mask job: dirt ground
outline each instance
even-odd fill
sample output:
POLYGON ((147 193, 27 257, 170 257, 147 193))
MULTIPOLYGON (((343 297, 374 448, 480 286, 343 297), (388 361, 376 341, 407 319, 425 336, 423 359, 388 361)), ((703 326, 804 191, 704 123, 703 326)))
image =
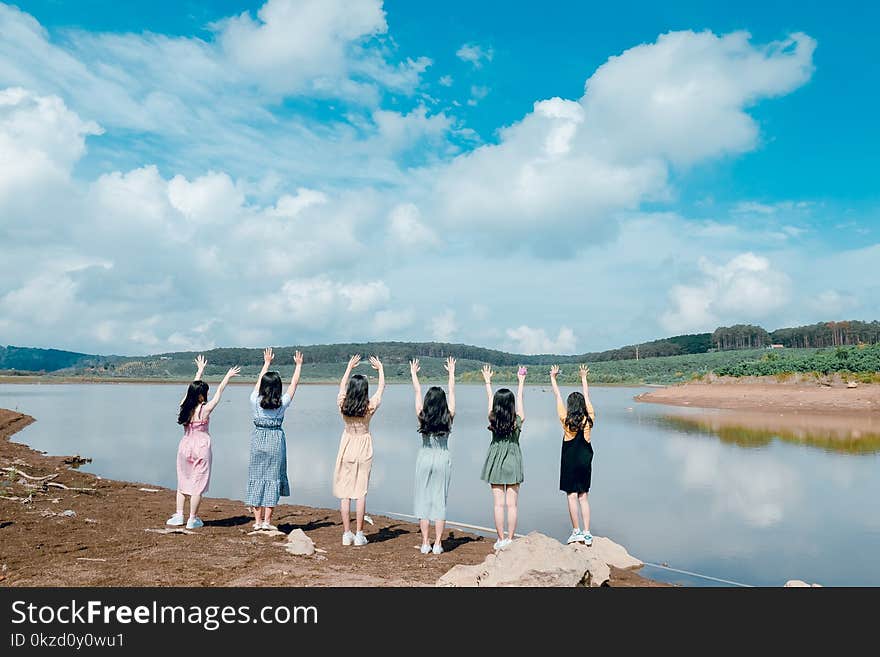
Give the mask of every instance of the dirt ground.
POLYGON ((637 401, 682 406, 783 413, 796 412, 869 416, 880 412, 880 385, 870 384, 861 384, 856 388, 848 388, 842 385, 828 386, 807 383, 741 382, 720 380, 710 383, 690 383, 667 387, 636 396, 637 401))
MULTIPOLYGON (((205 497, 199 512, 206 526, 191 534, 163 534, 146 530, 161 530, 174 507, 174 491, 143 483, 113 481, 76 470, 69 457, 48 456, 8 439, 34 419, 0 408, 0 586, 430 586, 454 565, 480 563, 492 550, 492 539, 454 530, 446 534, 444 555, 420 555, 418 526, 378 515, 365 532, 371 544, 360 548, 341 546, 341 523, 337 511, 292 505, 279 505, 272 520, 285 533, 301 527, 323 552, 308 557, 290 555, 283 549, 284 537, 250 536, 252 518, 243 502, 205 497)), ((630 571, 612 570, 611 586, 664 586, 630 571)))

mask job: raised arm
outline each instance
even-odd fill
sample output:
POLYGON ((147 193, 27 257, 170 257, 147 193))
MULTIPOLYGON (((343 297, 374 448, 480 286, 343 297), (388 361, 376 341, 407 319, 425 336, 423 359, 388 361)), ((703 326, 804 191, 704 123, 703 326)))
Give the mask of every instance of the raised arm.
MULTIPOLYGON (((207 364, 207 361, 203 355, 199 354, 194 361, 197 367, 197 371, 192 381, 197 381, 202 380, 202 377, 207 364)), ((181 400, 179 405, 182 405, 186 398, 186 392, 181 400)))
POLYGON ((455 358, 450 356, 447 360, 445 367, 448 373, 448 407, 451 415, 454 417, 456 404, 455 395, 455 368, 456 362, 455 358))
POLYGON ((384 368, 380 360, 376 356, 371 356, 370 359, 371 366, 378 372, 378 385, 376 391, 370 400, 370 406, 374 411, 380 406, 385 387, 385 381, 384 368))
POLYGON ((583 393, 586 403, 587 409, 591 419, 595 420, 595 412, 590 400, 588 380, 589 369, 587 365, 583 364, 579 366, 579 371, 581 379, 583 393))
POLYGON ((268 371, 274 359, 274 353, 272 347, 267 347, 263 353, 263 359, 264 357, 263 365, 256 381, 252 394, 259 394, 259 389, 262 378, 268 371))
POLYGON ((303 354, 297 350, 294 356, 295 368, 287 393, 288 396, 291 400, 294 396, 300 380, 303 361, 303 354))
POLYGON ((527 370, 524 366, 518 369, 518 387, 516 401, 517 411, 516 411, 521 421, 525 420, 524 404, 523 400, 524 394, 524 386, 527 370))
POLYGON ((410 367, 412 382, 414 388, 415 404, 415 411, 417 416, 419 416, 423 407, 423 402, 420 383, 419 381, 418 374, 420 368, 419 359, 414 359, 410 361, 410 367))
POLYGON ((353 369, 361 362, 361 355, 354 355, 350 357, 345 373, 341 379, 339 393, 340 398, 344 396, 347 390, 347 386, 353 369))
POLYGON ((484 379, 488 402, 488 412, 491 413, 492 409, 493 396, 491 382, 492 377, 494 374, 490 365, 486 364, 483 367, 481 371, 484 379))
POLYGON ((550 375, 552 388, 557 402, 557 407, 564 407, 562 396, 558 384, 557 379, 560 369, 558 365, 552 365, 550 371, 550 375))
POLYGON ((204 413, 206 415, 211 413, 219 402, 223 392, 232 377, 237 376, 240 372, 240 366, 234 366, 228 370, 223 379, 218 386, 212 398, 205 406, 204 413))

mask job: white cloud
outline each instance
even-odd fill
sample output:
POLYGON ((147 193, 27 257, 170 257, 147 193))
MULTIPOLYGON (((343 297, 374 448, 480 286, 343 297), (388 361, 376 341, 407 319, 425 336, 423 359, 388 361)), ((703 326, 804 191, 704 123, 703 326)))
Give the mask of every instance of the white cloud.
POLYGON ((533 328, 526 325, 522 325, 516 328, 506 330, 506 335, 511 341, 510 348, 517 353, 528 354, 567 354, 574 353, 577 341, 574 332, 569 327, 561 327, 555 339, 550 338, 544 329, 533 328))
POLYGON ((472 85, 470 90, 471 92, 471 98, 466 102, 470 106, 476 106, 480 100, 484 99, 489 93, 490 89, 485 86, 476 85, 472 85))
POLYGON ((494 55, 494 50, 490 47, 484 47, 474 43, 468 43, 461 46, 456 52, 456 56, 463 61, 470 63, 476 68, 481 68, 484 62, 492 61, 494 55))
POLYGON ((667 330, 678 333, 711 330, 720 324, 762 320, 785 305, 789 299, 790 280, 786 274, 773 269, 768 259, 748 252, 736 256, 723 265, 716 265, 704 257, 700 259, 699 266, 703 280, 694 285, 675 285, 669 293, 673 307, 662 315, 661 323, 667 330))
POLYGON ((844 314, 851 311, 859 306, 859 301, 857 297, 848 293, 835 290, 824 290, 808 301, 809 308, 818 316, 831 319, 843 319, 844 314))
POLYGON ((332 319, 345 320, 355 316, 361 316, 390 300, 390 291, 383 281, 357 282, 341 282, 320 276, 286 281, 278 292, 268 294, 250 303, 249 310, 257 321, 318 330, 328 325, 332 319))
POLYGON ((432 318, 428 327, 434 341, 443 342, 447 342, 451 341, 458 331, 459 327, 456 320, 456 314, 454 310, 450 309, 446 309, 443 313, 432 318))
POLYGON ((439 78, 438 82, 442 86, 447 87, 451 87, 454 81, 451 75, 444 75, 439 78))
POLYGON ((417 247, 434 246, 440 243, 437 234, 421 222, 421 216, 418 208, 414 204, 408 203, 395 206, 389 216, 389 234, 392 240, 403 247, 417 247))

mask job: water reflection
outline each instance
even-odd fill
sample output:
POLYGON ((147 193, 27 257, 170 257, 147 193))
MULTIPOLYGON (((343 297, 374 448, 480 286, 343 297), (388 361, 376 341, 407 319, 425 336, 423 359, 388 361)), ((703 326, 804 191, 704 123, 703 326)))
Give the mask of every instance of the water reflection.
POLYGON ((725 443, 745 448, 763 448, 776 441, 816 448, 835 453, 854 454, 872 454, 880 452, 880 420, 870 417, 791 414, 746 413, 723 411, 685 414, 666 414, 655 418, 659 425, 682 433, 713 436, 725 443))

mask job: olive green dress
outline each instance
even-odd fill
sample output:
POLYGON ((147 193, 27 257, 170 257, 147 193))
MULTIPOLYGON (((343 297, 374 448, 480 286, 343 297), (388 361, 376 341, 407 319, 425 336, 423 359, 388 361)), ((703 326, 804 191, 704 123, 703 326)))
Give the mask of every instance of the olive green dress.
POLYGON ((524 479, 523 470, 522 455, 519 440, 523 422, 517 414, 513 431, 509 436, 499 436, 493 432, 492 440, 490 444, 485 462, 482 470, 481 479, 493 485, 514 485, 522 483, 524 479))

